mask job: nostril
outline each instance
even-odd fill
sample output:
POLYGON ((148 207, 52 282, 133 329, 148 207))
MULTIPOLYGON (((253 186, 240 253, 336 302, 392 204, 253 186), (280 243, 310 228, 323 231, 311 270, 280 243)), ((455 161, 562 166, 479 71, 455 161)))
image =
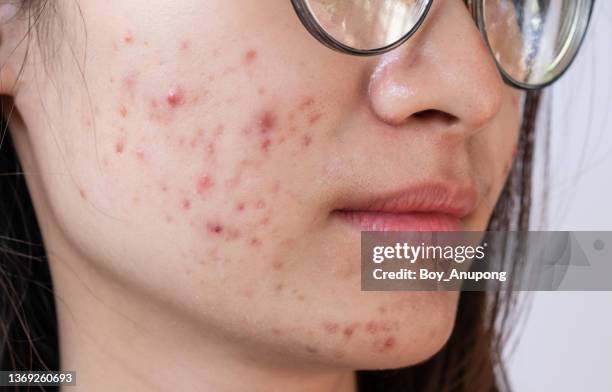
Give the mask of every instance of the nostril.
POLYGON ((413 118, 420 120, 418 121, 433 122, 438 122, 442 123, 446 125, 452 125, 458 121, 458 117, 455 116, 446 112, 433 109, 426 110, 420 111, 413 114, 413 118))

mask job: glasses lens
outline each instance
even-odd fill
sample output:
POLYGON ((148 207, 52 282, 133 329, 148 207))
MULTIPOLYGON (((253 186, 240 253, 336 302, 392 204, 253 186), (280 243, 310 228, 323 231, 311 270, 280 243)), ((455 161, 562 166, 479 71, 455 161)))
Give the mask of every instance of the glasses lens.
POLYGON ((581 42, 587 28, 593 0, 484 0, 482 20, 489 45, 502 71, 514 81, 525 86, 540 86, 552 82, 566 70, 578 51, 581 42))
POLYGON ((424 16, 431 0, 306 0, 305 2, 311 14, 326 34, 345 46, 355 49, 365 51, 383 48, 394 44, 413 32, 424 16))

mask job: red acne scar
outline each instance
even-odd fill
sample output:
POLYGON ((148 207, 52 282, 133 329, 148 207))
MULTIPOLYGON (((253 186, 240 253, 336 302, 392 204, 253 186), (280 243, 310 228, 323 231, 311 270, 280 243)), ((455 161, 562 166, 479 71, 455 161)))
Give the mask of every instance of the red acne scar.
POLYGON ((116 143, 115 150, 118 155, 122 154, 124 150, 124 142, 122 141, 120 141, 116 143))
POLYGON ((313 125, 317 123, 320 119, 321 118, 321 114, 319 113, 315 113, 311 115, 310 114, 309 121, 308 119, 310 125, 313 125))
POLYGON ((180 45, 180 49, 185 50, 189 49, 190 48, 190 44, 189 40, 183 40, 180 45))
POLYGON ((135 73, 129 73, 123 78, 122 83, 125 88, 131 92, 135 89, 137 82, 137 74, 135 73))
POLYGON ((254 63, 257 58, 257 51, 256 51, 252 49, 250 50, 248 50, 244 55, 243 62, 248 65, 254 63))
POLYGON ((241 202, 236 204, 236 209, 241 212, 245 210, 245 204, 241 202))
POLYGON ((132 44, 134 41, 134 37, 132 32, 128 31, 124 36, 124 42, 128 44, 132 44))
POLYGON ((258 246, 262 243, 261 242, 258 238, 252 238, 250 241, 250 245, 254 247, 257 246, 258 246))
POLYGON ((266 138, 266 139, 262 141, 260 147, 262 151, 266 152, 268 151, 271 144, 271 140, 268 138, 266 138))
POLYGON ((206 226, 208 231, 213 234, 221 234, 223 231, 223 226, 219 224, 215 223, 207 223, 207 225, 206 226))
POLYGON ((314 347, 310 346, 307 346, 305 347, 307 352, 311 354, 315 354, 319 351, 314 347))
POLYGON ((396 340, 394 337, 390 337, 385 340, 380 348, 379 352, 384 352, 393 349, 393 346, 394 348, 396 344, 396 340))
POLYGON ((356 323, 346 327, 343 331, 343 335, 348 339, 353 335, 358 326, 358 323, 356 323))
POLYGON ((369 321, 365 326, 366 331, 371 334, 376 334, 380 332, 387 332, 391 330, 391 328, 387 323, 383 322, 369 321))
POLYGON ((204 195, 208 190, 214 186, 214 183, 212 179, 207 175, 201 175, 198 179, 196 186, 197 193, 201 195, 204 195))
POLYGON ((265 111, 259 116, 258 121, 259 129, 261 133, 267 133, 275 129, 276 123, 276 118, 275 114, 269 111, 265 111))
POLYGON ((275 271, 279 271, 283 269, 284 263, 280 260, 275 260, 272 266, 275 271))
POLYGON ((172 108, 175 108, 182 105, 184 102, 184 94, 181 88, 175 87, 176 88, 172 88, 168 91, 167 98, 168 105, 172 108))
POLYGON ((311 143, 312 142, 312 138, 308 135, 304 135, 302 139, 302 144, 304 147, 308 147, 311 143))

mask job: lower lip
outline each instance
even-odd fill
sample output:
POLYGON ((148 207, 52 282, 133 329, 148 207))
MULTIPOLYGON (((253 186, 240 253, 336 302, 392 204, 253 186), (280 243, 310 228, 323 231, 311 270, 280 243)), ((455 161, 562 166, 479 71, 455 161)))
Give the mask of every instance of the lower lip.
POLYGON ((420 212, 392 213, 365 211, 336 211, 335 214, 347 222, 352 226, 362 231, 458 231, 462 228, 459 218, 447 214, 431 212, 420 212))

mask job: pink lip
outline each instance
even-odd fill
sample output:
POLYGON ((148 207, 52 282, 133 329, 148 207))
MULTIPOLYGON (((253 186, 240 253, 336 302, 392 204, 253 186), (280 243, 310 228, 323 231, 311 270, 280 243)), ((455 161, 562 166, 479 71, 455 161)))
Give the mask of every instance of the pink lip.
POLYGON ((457 231, 462 229, 461 219, 474 211, 478 203, 478 193, 474 186, 447 182, 429 182, 368 199, 360 200, 353 203, 349 207, 336 210, 333 213, 361 231, 457 231))

